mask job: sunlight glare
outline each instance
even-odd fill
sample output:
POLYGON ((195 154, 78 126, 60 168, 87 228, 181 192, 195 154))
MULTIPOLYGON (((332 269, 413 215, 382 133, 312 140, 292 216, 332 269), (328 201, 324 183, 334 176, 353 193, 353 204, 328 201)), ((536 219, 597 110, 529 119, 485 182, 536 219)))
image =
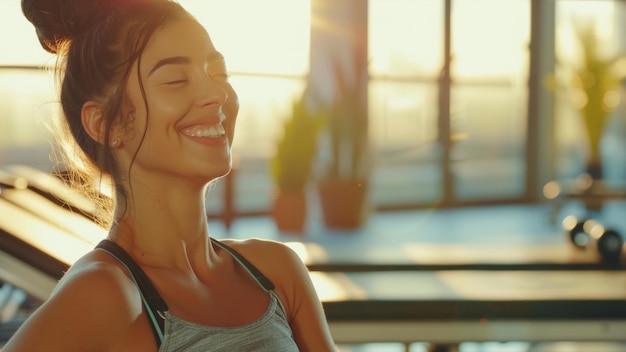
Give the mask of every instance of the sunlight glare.
POLYGON ((370 73, 377 75, 418 75, 422 74, 435 75, 439 72, 441 63, 443 9, 442 1, 411 1, 369 0, 369 29, 370 73))
POLYGON ((452 65, 455 76, 469 77, 506 77, 511 76, 511 72, 517 72, 521 66, 528 50, 528 45, 530 40, 529 17, 529 6, 527 1, 473 0, 475 1, 455 1, 453 5, 452 22, 452 54, 453 58, 452 65))
POLYGON ((73 263, 86 253, 93 249, 93 244, 81 239, 70 236, 64 231, 50 224, 39 218, 29 215, 23 210, 17 207, 5 205, 5 203, 0 203, 0 213, 16 221, 6 222, 7 230, 10 233, 16 234, 16 237, 29 237, 21 240, 30 243, 37 243, 38 247, 53 257, 65 263, 73 263))
POLYGON ((223 53, 226 58, 229 70, 235 72, 257 72, 302 75, 308 70, 310 19, 310 1, 274 0, 257 1, 253 0, 180 0, 179 2, 195 16, 207 29, 217 49, 223 53))
POLYGON ((284 243, 289 247, 299 256, 303 263, 308 265, 314 262, 324 261, 328 259, 328 255, 325 249, 320 245, 315 243, 289 242, 284 243))
POLYGON ((20 1, 0 1, 0 41, 5 49, 0 56, 0 65, 41 65, 54 63, 54 59, 53 55, 46 52, 38 42, 34 27, 26 19, 22 14, 20 5, 20 1))
POLYGON ((344 274, 338 273, 310 272, 310 276, 318 296, 321 301, 336 301, 345 300, 366 299, 367 295, 365 291, 350 280, 344 274))

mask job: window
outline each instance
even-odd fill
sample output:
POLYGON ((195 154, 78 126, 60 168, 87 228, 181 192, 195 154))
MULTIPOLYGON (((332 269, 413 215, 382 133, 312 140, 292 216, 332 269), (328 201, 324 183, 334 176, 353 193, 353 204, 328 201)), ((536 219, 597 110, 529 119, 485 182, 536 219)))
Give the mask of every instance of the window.
POLYGON ((369 0, 370 86, 370 125, 373 140, 381 156, 374 175, 374 199, 379 206, 424 205, 445 202, 452 204, 459 202, 519 198, 525 194, 525 153, 528 53, 530 17, 529 0, 503 2, 495 0, 459 1, 428 0, 369 0), (450 84, 440 78, 445 73, 446 31, 450 31, 450 84), (450 23, 445 22, 446 11, 450 11, 450 23), (445 94, 450 96, 449 102, 442 100, 445 94), (447 184, 446 177, 453 181, 447 184))
MULTIPOLYGON (((528 126, 528 95, 531 0, 368 0, 350 2, 356 6, 367 7, 368 18, 369 100, 369 133, 376 154, 371 198, 377 208, 419 207, 446 202, 449 206, 495 201, 524 200, 529 170, 527 150, 528 126), (448 49, 451 56, 449 71, 445 70, 448 49), (450 80, 441 79, 448 72, 450 80)), ((238 93, 241 106, 234 145, 236 167, 234 205, 238 213, 259 213, 267 211, 271 201, 273 184, 268 173, 268 161, 280 132, 281 121, 288 116, 292 101, 303 91, 310 66, 311 27, 325 19, 310 17, 313 0, 180 0, 207 28, 217 48, 225 55, 233 84, 238 93)), ((53 58, 40 48, 31 25, 22 17, 18 2, 0 2, 0 38, 7 49, 0 58, 0 164, 21 162, 45 169, 50 169, 47 121, 57 109, 50 75, 36 67, 52 64, 53 58)), ((613 52, 624 49, 626 4, 612 0, 582 1, 560 0, 554 2, 556 17, 542 19, 543 24, 555 28, 557 57, 574 56, 572 15, 595 19, 602 38, 602 50, 613 52)), ((587 151, 581 126, 569 101, 557 94, 554 109, 555 178, 575 177, 582 169, 587 151)), ((621 104, 611 120, 602 153, 624 150, 626 130, 626 115, 621 104)), ((207 204, 209 212, 219 213, 223 206, 223 182, 218 182, 207 204)), ((615 156, 611 165, 615 177, 626 178, 626 160, 615 156)), ((541 52, 541 60, 550 60, 551 52, 541 52)), ((552 115, 541 118, 551 122, 552 115)))
POLYGON ((451 77, 450 130, 452 142, 450 161, 454 183, 454 196, 459 200, 512 199, 524 197, 525 193, 526 162, 525 158, 528 78, 530 34, 530 3, 526 0, 475 0, 470 2, 456 0, 452 2, 451 27, 451 77))
POLYGON ((370 118, 369 125, 372 142, 379 153, 373 176, 372 198, 378 206, 406 205, 436 202, 442 195, 441 172, 437 158, 437 124, 438 110, 437 103, 438 79, 443 59, 444 17, 443 0, 369 0, 369 25, 368 29, 370 64, 369 107, 370 118))

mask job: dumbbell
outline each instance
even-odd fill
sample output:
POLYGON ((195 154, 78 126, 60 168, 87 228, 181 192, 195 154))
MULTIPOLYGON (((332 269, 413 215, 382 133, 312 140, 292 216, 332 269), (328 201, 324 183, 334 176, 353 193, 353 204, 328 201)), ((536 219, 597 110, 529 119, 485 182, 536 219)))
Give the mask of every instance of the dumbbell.
POLYGON ((606 228, 596 220, 592 219, 578 219, 574 216, 570 215, 563 220, 563 225, 570 240, 576 247, 582 249, 590 247, 594 247, 598 251, 605 263, 618 264, 620 260, 624 242, 619 232, 613 229, 606 228))

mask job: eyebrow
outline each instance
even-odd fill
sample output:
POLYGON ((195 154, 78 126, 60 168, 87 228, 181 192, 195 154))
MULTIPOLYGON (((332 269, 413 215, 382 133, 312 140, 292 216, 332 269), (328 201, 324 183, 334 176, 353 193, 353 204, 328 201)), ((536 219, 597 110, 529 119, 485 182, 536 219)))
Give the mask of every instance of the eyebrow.
MULTIPOLYGON (((191 63, 191 59, 189 57, 179 56, 170 57, 159 60, 152 68, 147 75, 148 77, 154 73, 158 69, 163 66, 173 64, 187 64, 191 63)), ((222 60, 224 60, 223 54, 217 52, 210 55, 209 60, 211 62, 222 60)))
POLYGON ((187 57, 177 56, 175 57, 170 57, 159 60, 152 68, 147 75, 148 77, 158 69, 163 66, 173 64, 189 64, 191 61, 191 59, 187 57))

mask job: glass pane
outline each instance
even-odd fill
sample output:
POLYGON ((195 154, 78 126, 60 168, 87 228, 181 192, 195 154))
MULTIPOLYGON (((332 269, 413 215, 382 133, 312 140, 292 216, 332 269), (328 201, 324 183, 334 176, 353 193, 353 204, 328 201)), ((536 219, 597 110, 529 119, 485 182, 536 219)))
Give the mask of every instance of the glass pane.
POLYGON ((474 0, 470 1, 462 0, 452 0, 452 75, 457 79, 465 79, 469 78, 484 79, 489 78, 504 79, 516 81, 520 79, 522 69, 526 69, 528 61, 528 54, 530 19, 530 0, 474 0))
POLYGON ((0 1, 0 43, 2 43, 3 51, 0 57, 0 65, 34 65, 39 66, 43 64, 54 64, 54 56, 48 53, 42 48, 37 39, 34 26, 23 16, 20 4, 20 1, 0 1))
POLYGON ((268 159, 274 152, 276 142, 282 132, 282 121, 287 118, 291 112, 292 102, 304 91, 305 80, 300 78, 281 78, 249 75, 251 76, 235 76, 231 79, 233 86, 237 91, 241 101, 233 147, 234 159, 237 165, 236 180, 236 190, 234 203, 237 209, 243 211, 257 211, 266 209, 270 201, 273 189, 273 184, 268 171, 268 159))
POLYGON ((229 70, 236 72, 251 72, 271 74, 304 75, 308 70, 308 63, 310 36, 310 0, 265 0, 261 1, 241 0, 180 0, 181 5, 188 9, 207 29, 217 49, 225 55, 229 70))
POLYGON ((46 71, 34 69, 14 69, 0 68, 0 165, 11 164, 22 164, 48 171, 53 167, 50 158, 51 139, 50 134, 52 118, 57 112, 59 107, 58 100, 53 93, 53 84, 51 76, 46 71))
POLYGON ((454 98, 451 120, 453 144, 451 155, 451 165, 454 176, 457 199, 496 199, 518 197, 523 195, 525 188, 525 122, 526 100, 519 97, 525 94, 507 85, 502 86, 468 85, 457 84, 453 88, 451 94, 454 98))
MULTIPOLYGON (((215 45, 226 57, 230 70, 240 72, 256 72, 280 74, 303 75, 308 69, 310 18, 310 0, 265 0, 261 1, 239 0, 180 0, 179 2, 194 15, 207 29, 215 45)), ((0 65, 38 65, 43 63, 54 64, 52 55, 45 52, 38 43, 33 26, 23 17, 19 1, 0 1, 0 41, 6 49, 0 56, 0 65)))
POLYGON ((375 80, 370 83, 369 90, 370 138, 376 147, 378 154, 373 176, 372 199, 378 206, 391 205, 407 205, 436 202, 441 196, 441 170, 436 141, 437 121, 437 84, 429 83, 400 82, 389 80, 375 80))
POLYGON ((370 0, 368 29, 370 65, 369 106, 369 119, 370 137, 377 153, 372 179, 372 202, 378 206, 391 206, 435 203, 441 196, 441 170, 436 141, 437 135, 437 82, 443 50, 443 0, 370 0))
POLYGON ((492 199, 518 197, 524 195, 525 179, 525 157, 528 55, 530 19, 529 0, 512 0, 504 2, 499 0, 452 1, 452 52, 451 127, 451 137, 454 142, 451 153, 451 165, 454 175, 456 197, 462 200, 492 199))
POLYGON ((442 56, 443 27, 443 0, 369 0, 369 28, 370 72, 375 75, 412 76, 420 75, 432 76, 437 74, 441 68, 442 56))

